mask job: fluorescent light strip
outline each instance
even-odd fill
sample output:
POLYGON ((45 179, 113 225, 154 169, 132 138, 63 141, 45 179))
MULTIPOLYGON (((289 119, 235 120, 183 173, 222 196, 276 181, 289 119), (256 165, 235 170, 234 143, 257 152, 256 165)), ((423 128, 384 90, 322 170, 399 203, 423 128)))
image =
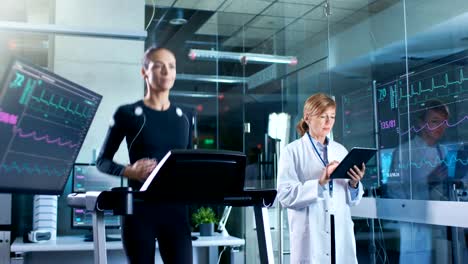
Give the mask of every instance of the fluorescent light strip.
POLYGON ((89 37, 112 38, 126 39, 133 40, 145 40, 147 36, 147 32, 139 30, 135 31, 118 31, 114 29, 108 28, 96 28, 91 29, 84 27, 77 27, 67 26, 48 24, 38 24, 19 22, 0 21, 0 30, 15 31, 30 32, 35 33, 54 34, 65 35, 82 36, 89 37))
POLYGON ((293 66, 298 64, 297 58, 293 56, 284 56, 264 54, 250 53, 242 53, 222 51, 213 50, 209 50, 191 49, 188 55, 191 60, 211 60, 234 61, 241 62, 242 64, 251 63, 273 63, 288 64, 293 66))
POLYGON ((214 98, 219 97, 214 93, 201 92, 185 91, 171 91, 170 95, 176 97, 181 97, 200 98, 214 98))
POLYGON ((206 82, 225 83, 233 84, 238 83, 245 83, 247 82, 245 78, 241 77, 224 76, 212 75, 204 75, 184 74, 177 74, 176 79, 179 80, 200 81, 206 82))

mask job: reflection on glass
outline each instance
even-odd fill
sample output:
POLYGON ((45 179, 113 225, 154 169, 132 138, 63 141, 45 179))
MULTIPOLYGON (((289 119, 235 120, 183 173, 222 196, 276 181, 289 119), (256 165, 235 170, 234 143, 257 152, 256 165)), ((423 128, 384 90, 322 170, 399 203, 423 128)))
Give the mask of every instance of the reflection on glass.
POLYGON ((272 113, 269 115, 268 128, 268 134, 270 137, 275 139, 279 141, 280 146, 279 153, 281 153, 281 149, 289 142, 290 122, 290 115, 286 113, 272 113))
POLYGON ((468 253, 466 248, 465 235, 468 231, 463 228, 409 223, 393 221, 366 219, 354 219, 356 227, 355 230, 359 263, 465 263, 463 255, 468 253), (371 261, 375 258, 375 262, 371 261))
POLYGON ((449 200, 448 165, 452 165, 445 159, 448 155, 448 148, 440 142, 445 133, 449 116, 449 111, 447 106, 436 100, 432 100, 426 102, 422 108, 415 113, 415 124, 416 135, 407 142, 400 145, 399 149, 394 153, 389 175, 393 176, 388 180, 386 189, 388 197, 404 199, 435 200, 449 200))

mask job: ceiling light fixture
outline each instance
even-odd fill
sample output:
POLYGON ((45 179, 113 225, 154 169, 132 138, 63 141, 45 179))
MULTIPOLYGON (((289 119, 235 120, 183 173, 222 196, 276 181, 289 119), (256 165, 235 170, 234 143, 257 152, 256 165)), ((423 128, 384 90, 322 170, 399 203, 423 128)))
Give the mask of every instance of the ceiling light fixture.
POLYGON ((211 60, 234 61, 241 62, 242 64, 253 63, 269 64, 270 63, 288 64, 292 66, 297 65, 298 61, 296 57, 292 56, 284 56, 264 54, 252 53, 247 53, 229 52, 223 51, 209 50, 191 49, 188 55, 191 60, 211 60))
POLYGON ((183 11, 182 9, 178 9, 176 12, 176 17, 169 20, 169 23, 176 26, 183 25, 187 23, 187 21, 183 16, 183 11))
POLYGON ((226 83, 231 84, 242 83, 246 83, 246 79, 242 77, 225 76, 213 75, 205 75, 185 74, 177 74, 176 80, 180 80, 199 81, 205 82, 226 83))

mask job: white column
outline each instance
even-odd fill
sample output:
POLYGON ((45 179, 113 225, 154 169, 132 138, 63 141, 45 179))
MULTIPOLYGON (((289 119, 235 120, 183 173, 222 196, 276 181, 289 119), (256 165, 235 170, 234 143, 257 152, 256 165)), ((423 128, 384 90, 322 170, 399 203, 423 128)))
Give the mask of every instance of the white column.
MULTIPOLYGON (((144 40, 132 40, 105 38, 70 36, 55 36, 51 46, 52 62, 51 68, 58 74, 102 95, 103 98, 76 162, 92 162, 93 150, 99 151, 107 130, 110 119, 118 105, 133 102, 143 97, 143 81, 140 75, 141 63, 141 58, 144 51, 144 40)), ((56 0, 55 15, 55 25, 60 26, 83 28, 83 31, 95 30, 100 32, 108 30, 112 31, 141 32, 144 28, 144 1, 126 0, 56 0)), ((127 153, 122 150, 126 144, 122 144, 121 149, 116 156, 117 162, 128 163, 127 153)))

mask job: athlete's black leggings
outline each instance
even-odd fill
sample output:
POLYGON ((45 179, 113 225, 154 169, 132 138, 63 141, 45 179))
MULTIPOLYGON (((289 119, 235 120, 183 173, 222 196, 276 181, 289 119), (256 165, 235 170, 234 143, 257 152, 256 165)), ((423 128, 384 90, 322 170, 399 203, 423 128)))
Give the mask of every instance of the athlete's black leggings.
POLYGON ((169 264, 192 264, 192 243, 188 215, 187 206, 156 205, 152 205, 141 203, 134 203, 134 214, 123 218, 123 229, 122 233, 123 245, 130 264, 141 264, 154 263, 155 255, 155 237, 157 240, 161 257, 164 263, 169 264))

